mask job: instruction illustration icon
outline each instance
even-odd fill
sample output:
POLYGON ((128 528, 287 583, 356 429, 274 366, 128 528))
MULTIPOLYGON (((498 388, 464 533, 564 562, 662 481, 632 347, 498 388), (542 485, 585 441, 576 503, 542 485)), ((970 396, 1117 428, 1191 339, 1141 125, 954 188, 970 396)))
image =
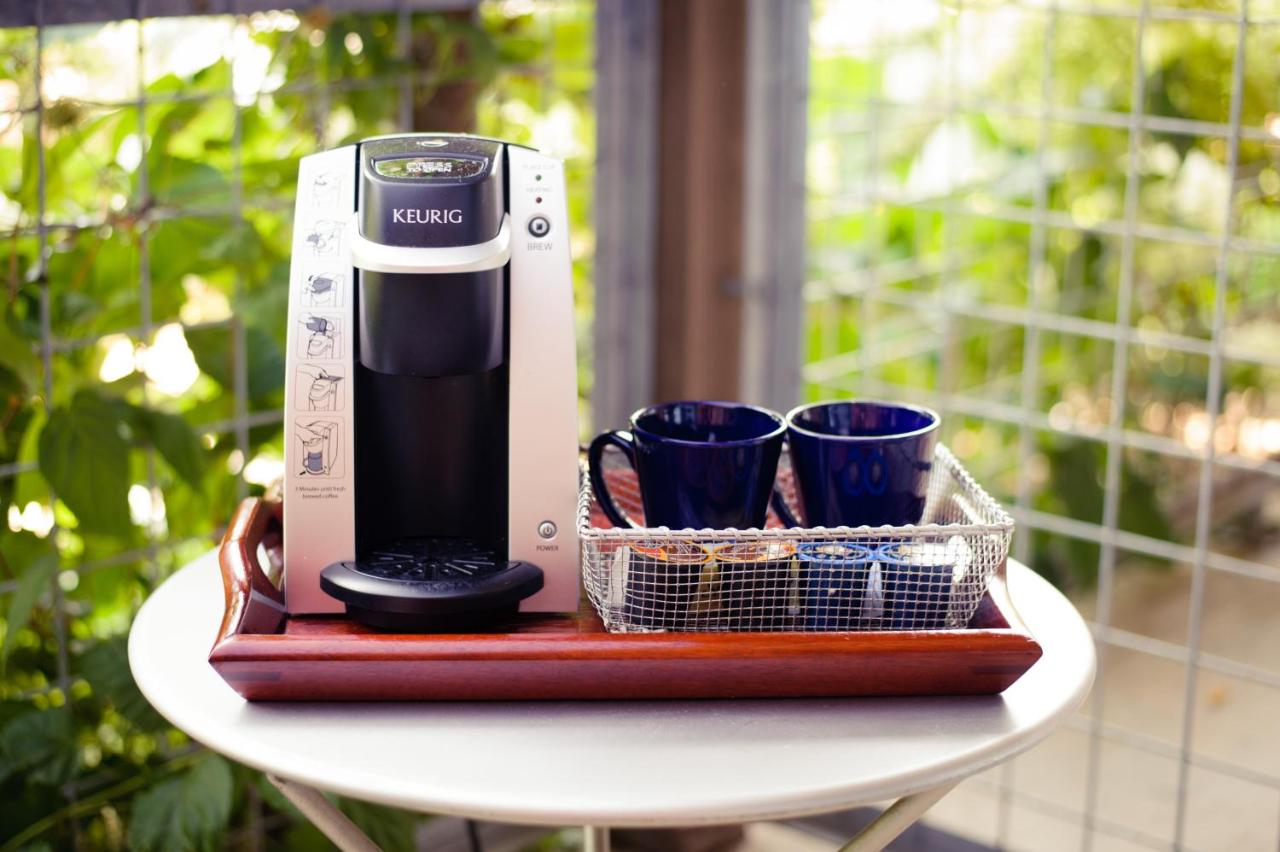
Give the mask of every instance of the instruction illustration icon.
POLYGON ((336 206, 340 196, 342 177, 340 173, 326 172, 317 175, 313 180, 311 190, 312 206, 319 208, 332 208, 336 206))
POLYGON ((343 223, 331 220, 318 220, 312 225, 305 238, 305 242, 311 249, 314 256, 319 257, 333 257, 337 255, 344 227, 343 223))
POLYGON ((339 319, 335 316, 315 314, 304 314, 301 321, 301 333, 299 337, 298 354, 308 359, 335 359, 341 356, 341 331, 339 319))
POLYGON ((325 366, 310 364, 303 364, 296 370, 295 393, 295 406, 299 411, 329 412, 342 410, 345 404, 343 367, 337 366, 325 366))
POLYGON ((343 288, 346 279, 344 273, 322 272, 309 275, 304 283, 302 294, 302 304, 307 307, 341 307, 343 288))
POLYGON ((298 420, 294 426, 296 452, 294 461, 301 475, 308 477, 335 478, 343 475, 342 456, 342 425, 336 420, 298 420))

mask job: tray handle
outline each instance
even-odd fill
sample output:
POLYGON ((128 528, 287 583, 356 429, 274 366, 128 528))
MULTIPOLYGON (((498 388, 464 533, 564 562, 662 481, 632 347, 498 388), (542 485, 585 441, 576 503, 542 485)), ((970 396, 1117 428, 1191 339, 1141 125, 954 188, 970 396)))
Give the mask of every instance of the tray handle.
POLYGON ((283 565, 282 526, 282 503, 258 498, 247 498, 240 503, 232 517, 219 549, 219 560, 225 593, 225 612, 215 645, 239 634, 268 634, 281 632, 286 616, 284 596, 278 585, 283 565))

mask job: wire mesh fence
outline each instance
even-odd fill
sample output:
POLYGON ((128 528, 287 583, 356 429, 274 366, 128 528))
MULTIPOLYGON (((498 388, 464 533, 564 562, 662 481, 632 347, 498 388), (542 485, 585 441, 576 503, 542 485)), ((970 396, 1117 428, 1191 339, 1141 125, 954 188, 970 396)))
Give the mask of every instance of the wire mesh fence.
POLYGON ((1275 495, 1280 477, 1280 352, 1271 340, 1280 318, 1275 255, 1279 252, 1276 101, 1277 9, 1268 4, 1063 3, 909 2, 879 14, 853 2, 816 4, 812 29, 808 210, 810 252, 804 378, 809 399, 854 394, 917 400, 942 410, 948 443, 1020 523, 1012 553, 1068 589, 1091 617, 1101 665, 1090 705, 1049 745, 954 794, 957 821, 978 838, 1015 848, 1275 848, 1280 809, 1277 755, 1264 731, 1280 700, 1280 638, 1265 625, 1280 596, 1275 495))

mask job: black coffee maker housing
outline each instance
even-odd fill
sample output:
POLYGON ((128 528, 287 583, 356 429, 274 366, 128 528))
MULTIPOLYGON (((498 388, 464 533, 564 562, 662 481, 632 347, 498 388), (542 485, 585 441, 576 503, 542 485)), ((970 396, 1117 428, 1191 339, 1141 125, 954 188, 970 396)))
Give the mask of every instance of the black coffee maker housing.
MULTIPOLYGON (((366 554, 410 537, 476 538, 504 553, 507 522, 507 270, 505 264, 490 269, 457 273, 360 271, 356 302, 358 363, 355 370, 357 551, 366 554)), ((366 143, 362 149, 358 189, 359 226, 366 240, 389 246, 436 248, 487 244, 498 236, 506 214, 503 144, 461 137, 426 153, 410 137, 366 143)))

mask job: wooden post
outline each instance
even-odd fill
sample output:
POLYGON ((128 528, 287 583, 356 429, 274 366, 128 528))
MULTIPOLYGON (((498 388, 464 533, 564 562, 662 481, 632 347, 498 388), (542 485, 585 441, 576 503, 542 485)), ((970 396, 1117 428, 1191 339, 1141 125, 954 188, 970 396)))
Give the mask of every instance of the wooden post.
POLYGON ((800 401, 803 301, 806 267, 805 223, 807 94, 810 6, 808 0, 748 0, 745 155, 743 222, 742 329, 743 341, 740 399, 784 412, 800 401))
POLYGON ((741 332, 742 217, 745 108, 746 0, 662 0, 661 54, 658 236, 655 397, 658 401, 685 398, 735 399, 739 391, 741 332))
MULTIPOLYGON (((414 85, 412 129, 421 132, 443 132, 470 133, 475 131, 476 118, 475 104, 480 84, 473 75, 466 75, 432 86, 414 85)), ((416 71, 431 68, 455 66, 466 67, 471 60, 469 48, 465 40, 443 38, 437 33, 427 31, 414 34, 410 49, 410 65, 416 71)), ((439 16, 446 28, 460 28, 476 25, 476 14, 474 8, 460 11, 443 12, 439 16)))
POLYGON ((594 384, 591 390, 593 430, 624 425, 630 412, 654 400, 657 233, 661 0, 598 0, 596 7, 596 163, 594 213, 596 233, 595 272, 594 384))

